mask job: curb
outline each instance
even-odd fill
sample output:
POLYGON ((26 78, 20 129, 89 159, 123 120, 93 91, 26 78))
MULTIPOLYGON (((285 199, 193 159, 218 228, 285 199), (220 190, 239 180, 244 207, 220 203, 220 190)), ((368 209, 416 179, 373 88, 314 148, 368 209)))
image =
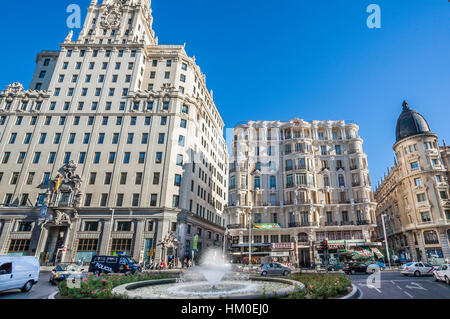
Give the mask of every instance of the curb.
POLYGON ((345 296, 338 299, 359 299, 360 295, 360 290, 353 284, 352 283, 353 290, 352 288, 352 292, 351 292, 345 296))

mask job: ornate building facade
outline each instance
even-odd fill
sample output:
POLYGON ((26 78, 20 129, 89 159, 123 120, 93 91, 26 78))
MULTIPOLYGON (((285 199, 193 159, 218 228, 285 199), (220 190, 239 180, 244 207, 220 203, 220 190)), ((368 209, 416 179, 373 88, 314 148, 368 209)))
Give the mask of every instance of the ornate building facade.
POLYGON ((311 122, 295 119, 287 122, 269 121, 249 122, 234 128, 233 154, 230 160, 230 177, 229 204, 226 209, 227 234, 230 239, 229 246, 235 259, 241 260, 249 255, 249 242, 252 247, 252 256, 257 263, 261 258, 279 258, 286 262, 296 263, 303 267, 321 263, 324 254, 319 247, 322 240, 328 239, 331 257, 334 261, 351 259, 357 255, 368 258, 380 253, 377 248, 379 244, 370 242, 374 226, 376 205, 371 188, 367 158, 362 147, 363 141, 358 134, 359 128, 356 124, 346 123, 342 121, 315 121, 311 122))
POLYGON ((427 261, 439 264, 450 257, 449 241, 450 237, 450 208, 448 179, 449 175, 449 147, 445 146, 439 147, 437 134, 433 133, 424 117, 412 109, 404 101, 403 110, 398 119, 396 131, 396 142, 393 147, 396 155, 395 165, 389 170, 387 175, 376 189, 375 198, 378 203, 376 212, 377 224, 377 239, 384 242, 384 233, 382 225, 382 217, 384 214, 389 251, 394 255, 393 259, 402 261, 411 260, 427 261))
POLYGON ((40 257, 42 263, 87 259, 96 254, 128 254, 139 260, 159 259, 174 254, 180 261, 191 254, 195 234, 199 234, 198 250, 211 246, 222 246, 224 223, 222 212, 227 201, 228 187, 227 147, 223 135, 224 123, 206 85, 205 77, 193 58, 187 55, 183 45, 160 45, 152 30, 151 0, 105 0, 101 5, 94 0, 90 4, 84 26, 76 41, 71 31, 58 51, 42 51, 37 58, 37 66, 28 91, 19 82, 9 86, 0 95, 0 254, 33 255, 40 257), (166 244, 168 238, 172 238, 171 245, 166 244))

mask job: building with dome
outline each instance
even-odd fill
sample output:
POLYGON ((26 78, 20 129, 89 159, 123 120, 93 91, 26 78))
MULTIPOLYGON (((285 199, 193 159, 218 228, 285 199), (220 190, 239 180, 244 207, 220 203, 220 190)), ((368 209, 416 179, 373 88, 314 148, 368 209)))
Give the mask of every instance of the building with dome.
POLYGON ((387 174, 376 189, 375 199, 378 203, 376 211, 377 230, 376 234, 378 241, 384 241, 383 218, 385 223, 389 250, 394 261, 404 261, 408 260, 429 262, 439 264, 450 258, 449 242, 450 238, 450 225, 449 176, 449 160, 450 148, 444 144, 441 148, 438 144, 438 135, 433 133, 426 119, 420 114, 409 107, 407 102, 404 102, 402 111, 398 119, 396 130, 396 141, 393 147, 396 156, 394 166, 388 170, 387 174))

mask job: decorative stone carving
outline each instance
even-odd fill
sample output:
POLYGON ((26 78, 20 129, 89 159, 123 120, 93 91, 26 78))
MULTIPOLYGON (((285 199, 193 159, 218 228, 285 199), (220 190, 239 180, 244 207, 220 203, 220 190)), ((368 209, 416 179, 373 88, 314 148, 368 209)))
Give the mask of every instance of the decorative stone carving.
POLYGON ((100 23, 103 28, 110 29, 116 29, 120 26, 120 22, 122 17, 122 6, 128 2, 129 1, 123 1, 117 0, 117 1, 109 5, 106 9, 101 18, 101 22, 100 23))
POLYGON ((169 232, 171 233, 166 234, 162 241, 159 242, 158 245, 162 246, 163 249, 168 248, 177 248, 179 245, 179 241, 175 234, 173 232, 169 232))
POLYGON ((65 224, 71 224, 71 219, 68 213, 58 210, 55 211, 55 216, 54 223, 57 227, 58 226, 65 224))
POLYGON ((82 180, 80 176, 75 173, 77 166, 72 160, 61 168, 60 173, 55 179, 51 180, 50 187, 47 192, 46 202, 48 202, 49 206, 60 207, 79 207, 81 203, 81 186, 82 180), (59 179, 60 181, 58 189, 56 189, 59 179))
POLYGON ((73 35, 73 30, 71 30, 65 39, 64 43, 65 41, 65 43, 70 42, 72 41, 73 35))

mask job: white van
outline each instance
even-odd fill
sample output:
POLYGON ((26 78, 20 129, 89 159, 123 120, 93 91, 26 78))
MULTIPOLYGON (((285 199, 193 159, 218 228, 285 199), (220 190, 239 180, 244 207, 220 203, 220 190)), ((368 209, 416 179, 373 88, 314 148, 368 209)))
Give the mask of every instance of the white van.
POLYGON ((39 279, 40 265, 37 257, 26 257, 4 256, 0 256, 0 291, 15 289, 21 289, 23 293, 30 291, 33 285, 37 283, 39 279))

